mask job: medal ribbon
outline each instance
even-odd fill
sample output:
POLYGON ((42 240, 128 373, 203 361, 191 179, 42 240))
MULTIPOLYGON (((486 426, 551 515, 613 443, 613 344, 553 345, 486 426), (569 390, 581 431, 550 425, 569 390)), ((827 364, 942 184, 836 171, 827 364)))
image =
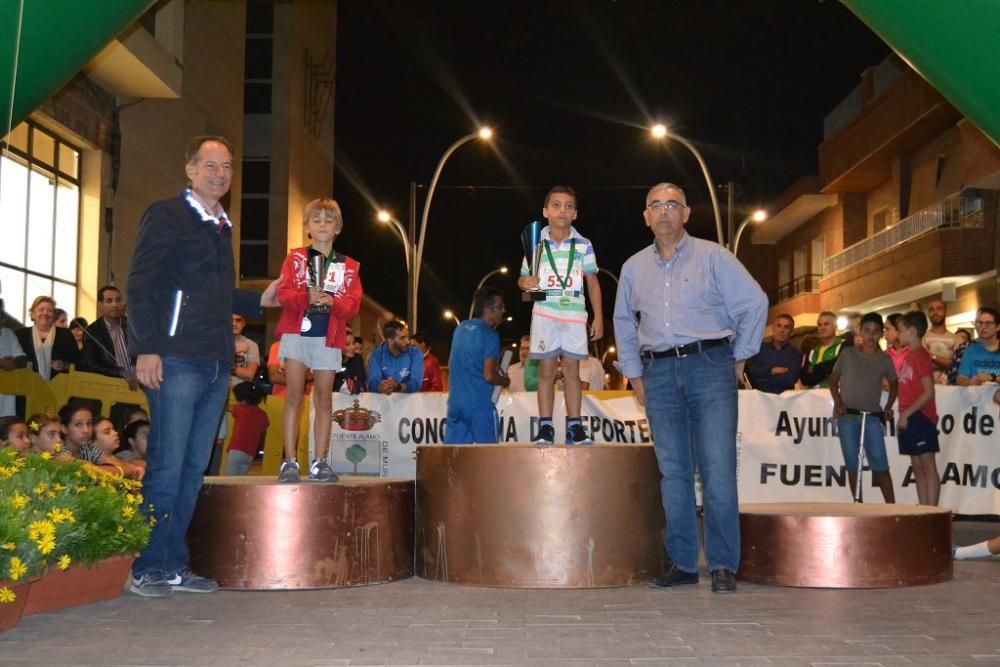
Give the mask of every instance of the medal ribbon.
POLYGON ((550 243, 547 239, 544 243, 546 253, 548 261, 556 278, 563 290, 565 290, 569 282, 575 256, 575 237, 570 240, 569 258, 566 277, 562 278, 559 274, 551 250, 550 243))

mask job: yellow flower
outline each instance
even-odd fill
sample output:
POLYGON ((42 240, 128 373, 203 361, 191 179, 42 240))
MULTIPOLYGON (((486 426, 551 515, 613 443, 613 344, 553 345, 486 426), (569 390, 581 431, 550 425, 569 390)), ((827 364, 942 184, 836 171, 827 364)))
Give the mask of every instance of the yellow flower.
POLYGON ((18 556, 14 556, 10 558, 9 575, 10 580, 15 581, 19 580, 27 571, 27 567, 18 556))
POLYGON ((53 538, 45 538, 42 540, 38 541, 38 549, 41 554, 46 555, 52 552, 55 548, 55 542, 53 538))
POLYGON ((46 515, 55 525, 63 522, 75 523, 75 519, 72 512, 68 509, 54 508, 46 515))
POLYGON ((83 493, 87 491, 87 487, 82 485, 80 485, 75 487, 75 491, 78 493, 83 493))
POLYGON ((16 545, 15 544, 11 542, 7 542, 7 543, 0 544, 0 549, 6 550, 8 551, 12 551, 14 550, 16 545))
POLYGON ((14 496, 12 497, 10 502, 14 509, 20 509, 26 506, 29 501, 29 497, 20 493, 15 491, 14 496))
POLYGON ((57 442, 53 444, 53 450, 56 454, 61 452, 63 448, 61 443, 57 442))
POLYGON ((0 587, 0 603, 5 603, 7 604, 12 603, 16 600, 16 596, 14 592, 10 589, 6 587, 0 587))
POLYGON ((124 526, 120 524, 117 527, 117 532, 119 533, 123 533, 124 531, 124 526))
POLYGON ((50 460, 52 457, 51 453, 46 451, 47 452, 42 452, 40 455, 42 459, 46 460, 50 460))
POLYGON ((48 483, 43 482, 37 485, 33 491, 34 494, 39 495, 44 494, 48 489, 48 483))
POLYGON ((60 570, 65 570, 69 567, 71 563, 71 559, 69 555, 62 555, 59 559, 58 566, 60 570))
POLYGON ((67 488, 63 485, 59 483, 55 483, 54 485, 53 483, 52 489, 58 492, 60 492, 66 489, 67 488))
POLYGON ((28 534, 30 540, 39 541, 43 539, 54 539, 55 527, 51 521, 46 520, 44 521, 35 521, 29 524, 28 534))
POLYGON ((150 527, 154 527, 157 525, 157 521, 155 517, 150 517, 149 519, 149 523, 150 527))
POLYGON ((122 508, 122 517, 126 519, 132 518, 135 514, 135 507, 127 505, 122 508))

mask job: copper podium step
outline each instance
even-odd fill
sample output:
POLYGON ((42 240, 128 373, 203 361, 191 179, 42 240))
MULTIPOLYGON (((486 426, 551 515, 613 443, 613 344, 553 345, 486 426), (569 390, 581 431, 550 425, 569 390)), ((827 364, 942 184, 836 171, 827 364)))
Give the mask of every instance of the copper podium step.
POLYGON ((662 537, 664 520, 659 491, 660 476, 651 446, 610 445, 537 447, 529 445, 471 445, 467 446, 422 446, 417 449, 417 574, 428 579, 471 585, 520 588, 583 588, 625 586, 644 581, 663 569, 662 537))
POLYGON ((938 583, 952 579, 951 538, 951 512, 947 509, 923 506, 837 503, 769 503, 741 505, 741 561, 739 577, 746 581, 795 587, 852 588, 902 587, 938 583))
POLYGON ((224 589, 293 589, 343 587, 383 583, 413 576, 414 484, 412 480, 368 477, 344 477, 337 483, 278 484, 274 477, 206 477, 188 536, 193 570, 217 580, 224 589))

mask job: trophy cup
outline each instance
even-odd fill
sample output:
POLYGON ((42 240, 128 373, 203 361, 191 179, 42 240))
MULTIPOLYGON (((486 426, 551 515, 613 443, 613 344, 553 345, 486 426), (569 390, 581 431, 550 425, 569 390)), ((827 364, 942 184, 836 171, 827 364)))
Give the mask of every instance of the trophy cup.
MULTIPOLYGON (((538 221, 533 221, 524 227, 521 233, 521 240, 525 258, 529 267, 530 275, 538 277, 539 266, 542 252, 541 235, 542 224, 538 221)), ((527 302, 541 301, 546 299, 546 292, 539 285, 522 293, 522 301, 527 302)))
MULTIPOLYGON (((325 258, 320 255, 312 255, 307 278, 307 286, 322 289, 324 282, 324 274, 325 258)), ((310 305, 308 309, 309 313, 328 313, 330 310, 329 306, 323 305, 310 305)))

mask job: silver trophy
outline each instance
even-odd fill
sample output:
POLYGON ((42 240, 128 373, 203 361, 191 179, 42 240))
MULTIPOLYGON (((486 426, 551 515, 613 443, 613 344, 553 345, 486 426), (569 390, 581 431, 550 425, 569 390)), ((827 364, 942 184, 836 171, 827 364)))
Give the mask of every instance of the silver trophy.
MULTIPOLYGON (((307 278, 307 287, 322 289, 325 277, 324 272, 326 258, 318 254, 314 254, 310 259, 310 265, 307 278)), ((326 313, 330 312, 329 306, 325 305, 310 305, 308 309, 309 313, 326 313)))
MULTIPOLYGON (((542 224, 538 221, 533 221, 524 227, 521 233, 521 240, 525 258, 529 266, 530 276, 538 277, 543 247, 541 241, 541 234, 542 224)), ((546 292, 539 285, 523 292, 522 299, 525 303, 546 300, 546 292)))

